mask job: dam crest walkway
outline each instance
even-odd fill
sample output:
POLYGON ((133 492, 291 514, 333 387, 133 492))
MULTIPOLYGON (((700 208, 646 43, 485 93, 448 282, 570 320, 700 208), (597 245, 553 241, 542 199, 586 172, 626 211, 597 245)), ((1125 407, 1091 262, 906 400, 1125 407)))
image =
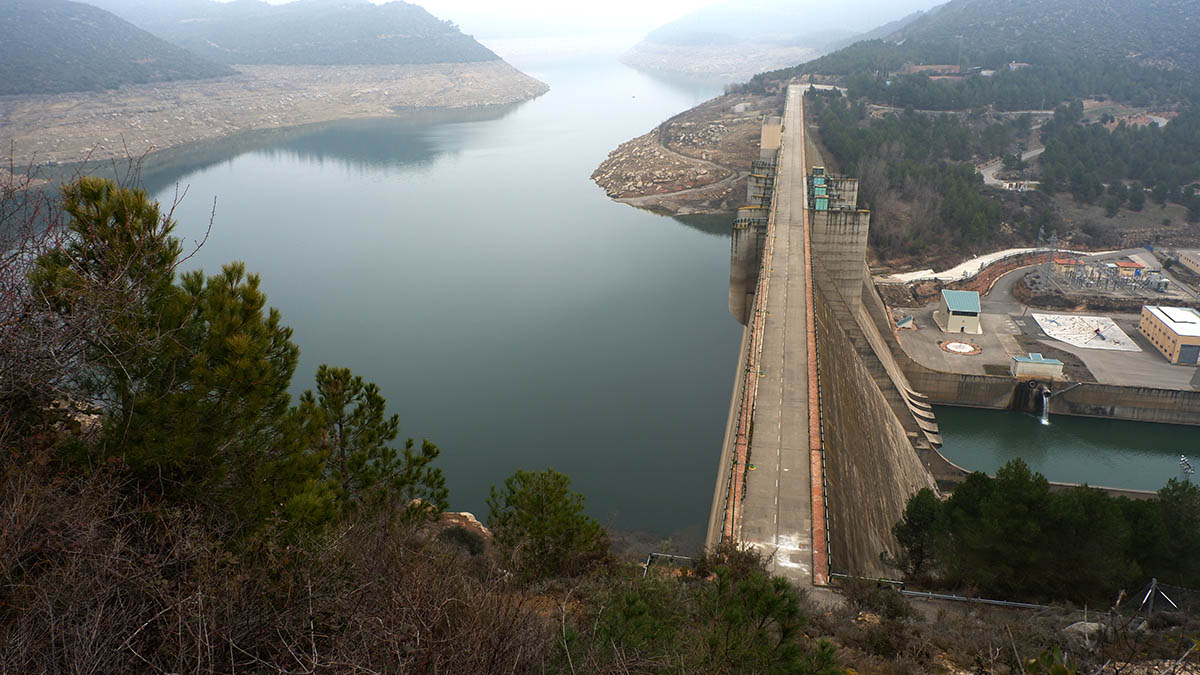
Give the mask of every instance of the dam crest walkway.
POLYGON ((711 548, 724 539, 759 550, 768 560, 770 571, 805 586, 827 584, 828 573, 817 387, 808 211, 802 86, 791 86, 788 90, 774 192, 767 226, 762 265, 753 312, 746 329, 734 400, 730 414, 706 544, 711 548))

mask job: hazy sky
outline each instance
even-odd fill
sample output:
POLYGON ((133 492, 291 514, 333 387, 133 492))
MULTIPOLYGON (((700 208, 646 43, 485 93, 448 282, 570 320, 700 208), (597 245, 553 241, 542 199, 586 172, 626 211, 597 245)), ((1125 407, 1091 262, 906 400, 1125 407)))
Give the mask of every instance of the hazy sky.
MULTIPOLYGON (((645 32, 700 7, 713 4, 715 0, 606 0, 602 2, 577 2, 569 0, 427 0, 408 0, 414 4, 420 5, 436 16, 456 22, 467 32, 485 35, 494 30, 509 32, 522 24, 534 29, 549 28, 645 32)), ((266 0, 272 4, 283 4, 294 0, 266 0)), ((389 0, 370 0, 378 4, 389 0)))
MULTIPOLYGON (((727 0, 605 0, 599 2, 581 2, 576 0, 407 0, 425 8, 437 17, 455 22, 467 33, 480 38, 508 38, 574 34, 620 33, 640 36, 661 25, 702 7, 717 4, 735 4, 727 0)), ((946 0, 851 0, 850 5, 841 9, 852 13, 861 25, 849 27, 853 30, 868 30, 916 9, 926 9, 946 0)), ((824 0, 744 0, 736 4, 747 8, 762 5, 778 10, 781 6, 795 12, 810 8, 814 12, 830 11, 824 0)), ((273 4, 283 4, 295 0, 265 0, 273 4)), ((378 4, 391 0, 370 0, 378 4)))

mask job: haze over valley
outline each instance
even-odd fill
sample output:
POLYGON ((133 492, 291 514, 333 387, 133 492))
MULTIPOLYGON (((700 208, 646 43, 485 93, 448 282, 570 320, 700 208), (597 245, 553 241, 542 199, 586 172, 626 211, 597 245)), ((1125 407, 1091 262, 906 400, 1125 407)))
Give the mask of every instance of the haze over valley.
POLYGON ((653 29, 622 57, 626 63, 655 72, 724 84, 743 81, 757 73, 807 61, 857 41, 889 35, 939 3, 934 0, 904 0, 900 2, 882 2, 875 0, 853 0, 841 3, 789 2, 778 0, 755 0, 751 2, 716 2, 653 29))

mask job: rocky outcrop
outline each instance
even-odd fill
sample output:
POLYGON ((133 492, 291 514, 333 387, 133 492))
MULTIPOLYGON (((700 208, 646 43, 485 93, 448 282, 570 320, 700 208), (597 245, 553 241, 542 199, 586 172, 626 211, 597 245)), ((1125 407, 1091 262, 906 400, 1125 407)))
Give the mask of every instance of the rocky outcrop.
POLYGON ((618 199, 668 193, 710 185, 734 175, 734 171, 703 160, 697 160, 667 149, 662 143, 659 128, 649 133, 622 144, 612 151, 591 176, 611 197, 618 199))

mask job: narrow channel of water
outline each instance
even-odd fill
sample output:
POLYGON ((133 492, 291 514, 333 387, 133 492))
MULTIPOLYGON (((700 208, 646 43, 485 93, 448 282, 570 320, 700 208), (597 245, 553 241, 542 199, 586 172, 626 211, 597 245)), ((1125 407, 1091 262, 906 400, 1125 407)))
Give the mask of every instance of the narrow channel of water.
POLYGON ((1043 473, 1049 480, 1129 489, 1158 490, 1171 477, 1181 478, 1179 457, 1186 454, 1194 465, 1200 454, 1200 427, 1050 415, 1047 426, 1037 416, 1017 412, 938 406, 935 410, 945 444, 941 451, 949 460, 966 469, 992 473, 1012 459, 1021 458, 1035 471, 1043 473))
POLYGON ((210 239, 189 264, 211 270, 238 258, 261 277, 271 305, 279 307, 302 352, 296 390, 308 389, 319 363, 344 365, 378 384, 402 422, 402 435, 429 438, 441 446, 453 507, 483 513, 487 491, 516 469, 556 468, 569 474, 595 517, 618 528, 695 540, 707 518, 741 332, 727 311, 728 219, 674 220, 612 202, 588 177, 612 148, 719 92, 715 87, 684 86, 658 81, 607 58, 561 63, 547 60, 526 71, 550 84, 551 93, 523 105, 466 119, 459 113, 437 122, 382 120, 326 125, 273 139, 203 148, 144 178, 160 200, 171 201, 177 183, 189 190, 175 215, 188 242, 202 237, 215 196, 216 216, 210 239))

